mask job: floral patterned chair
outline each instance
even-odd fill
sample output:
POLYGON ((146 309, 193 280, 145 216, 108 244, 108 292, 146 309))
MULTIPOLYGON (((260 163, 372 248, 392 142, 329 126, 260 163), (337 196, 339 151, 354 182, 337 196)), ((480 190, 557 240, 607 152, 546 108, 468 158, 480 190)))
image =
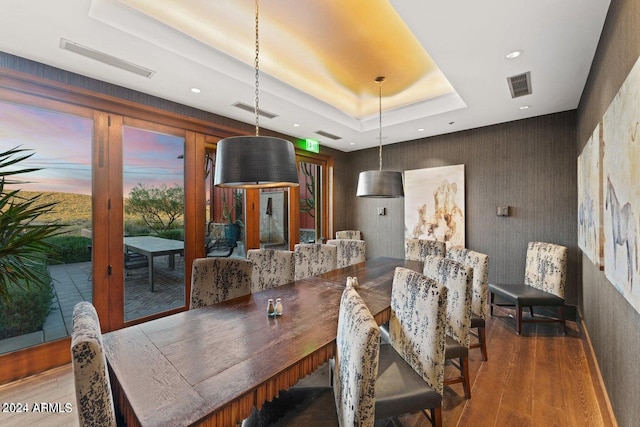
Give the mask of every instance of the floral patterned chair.
POLYGON ((470 387, 469 366, 468 358, 470 339, 471 308, 473 277, 473 270, 469 267, 451 259, 434 256, 427 256, 424 261, 423 274, 428 277, 441 283, 448 289, 447 312, 447 333, 445 341, 445 360, 457 359, 460 376, 445 378, 443 384, 448 385, 462 382, 466 399, 471 399, 470 387))
POLYGON ((337 265, 337 248, 335 245, 319 244, 307 244, 299 243, 294 246, 294 253, 295 275, 296 280, 318 275, 330 271, 335 270, 337 265))
POLYGON ((530 242, 527 249, 524 284, 489 284, 490 298, 490 311, 492 316, 494 306, 507 306, 515 308, 516 316, 516 332, 520 335, 522 328, 522 323, 529 322, 557 322, 562 324, 564 334, 567 333, 565 318, 564 291, 566 280, 566 267, 568 252, 566 247, 551 243, 539 242, 530 242), (533 306, 558 306, 558 318, 542 317, 534 317, 533 306), (531 318, 522 319, 522 307, 530 307, 531 318), (496 303, 494 299, 496 294, 507 303, 496 303))
POLYGON ((295 269, 294 262, 294 255, 293 251, 284 250, 262 249, 252 249, 247 251, 247 259, 252 262, 252 281, 251 292, 256 292, 285 284, 294 281, 294 273, 295 269))
POLYGON ((410 260, 423 261, 425 257, 431 255, 445 257, 446 247, 444 242, 422 239, 405 239, 405 259, 410 260))
POLYGON ((358 230, 343 230, 339 231, 336 231, 336 239, 349 239, 362 240, 361 236, 361 232, 358 230))
POLYGON ((252 264, 249 260, 226 258, 199 258, 194 260, 192 267, 190 303, 190 309, 199 308, 242 296, 247 295, 251 293, 252 272, 252 264))
POLYGON ((366 245, 364 240, 346 239, 332 239, 327 241, 328 244, 337 246, 337 268, 340 268, 366 261, 366 245))
POLYGON ((94 306, 90 302, 82 301, 75 305, 73 313, 71 350, 77 408, 80 427, 107 426, 116 426, 116 417, 105 355, 103 349, 99 320, 94 306))
POLYGON ((384 419, 421 411, 428 416, 426 409, 430 409, 430 418, 433 426, 438 427, 442 426, 442 401, 444 370, 447 290, 442 284, 409 269, 397 267, 394 274, 391 301, 391 316, 389 324, 389 344, 381 344, 380 348, 375 407, 376 419, 384 419))
POLYGON ((254 411, 250 417, 242 423, 243 427, 267 426, 277 422, 277 426, 350 426, 373 427, 375 419, 376 397, 376 380, 378 373, 378 359, 380 334, 377 324, 365 303, 354 288, 346 287, 342 294, 339 311, 334 370, 334 375, 336 379, 334 387, 297 387, 280 393, 278 398, 264 404, 260 411, 254 411))
POLYGON ((485 254, 468 249, 459 247, 452 247, 447 250, 446 257, 473 268, 472 302, 471 300, 471 320, 470 329, 478 331, 474 335, 477 339, 477 343, 470 344, 469 348, 480 348, 482 354, 483 360, 487 361, 486 334, 486 320, 489 312, 488 283, 489 256, 485 254))

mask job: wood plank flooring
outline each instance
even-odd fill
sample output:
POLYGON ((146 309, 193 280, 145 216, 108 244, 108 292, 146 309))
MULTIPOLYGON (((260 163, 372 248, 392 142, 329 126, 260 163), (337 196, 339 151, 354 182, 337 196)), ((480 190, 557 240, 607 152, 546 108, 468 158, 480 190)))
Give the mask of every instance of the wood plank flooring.
MULTIPOLYGON (((489 322, 487 327, 489 362, 482 362, 479 349, 470 350, 470 372, 472 383, 472 398, 465 401, 461 383, 445 388, 443 419, 443 427, 522 426, 616 426, 607 409, 607 402, 595 370, 595 365, 585 339, 573 322, 568 322, 571 334, 563 336, 558 324, 524 324, 522 336, 515 335, 514 320, 498 312, 489 322)), ((0 386, 0 403, 6 403, 72 403, 75 410, 75 401, 71 365, 66 365, 26 379, 0 386)), ((68 413, 9 413, 2 411, 4 407, 0 409, 0 425, 25 427, 38 426, 78 426, 77 413, 68 413)), ((427 427, 431 424, 420 414, 401 416, 400 421, 404 427, 427 427)), ((452 366, 446 372, 453 373, 452 366)))

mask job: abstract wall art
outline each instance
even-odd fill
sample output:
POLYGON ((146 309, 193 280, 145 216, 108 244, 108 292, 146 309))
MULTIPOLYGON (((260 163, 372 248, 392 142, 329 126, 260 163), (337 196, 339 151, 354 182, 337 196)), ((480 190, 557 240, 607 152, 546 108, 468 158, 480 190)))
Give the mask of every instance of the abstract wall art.
POLYGON ((405 237, 442 241, 446 243, 447 247, 465 245, 465 202, 464 165, 447 166, 405 171, 405 237))
POLYGON ((603 231, 601 219, 603 206, 602 201, 602 125, 600 122, 587 142, 578 158, 577 169, 578 175, 578 244, 580 248, 597 267, 603 266, 603 231))
POLYGON ((603 187, 604 209, 603 217, 604 235, 604 261, 606 278, 614 285, 636 310, 640 312, 640 273, 638 261, 639 255, 638 250, 640 223, 640 145, 640 85, 640 58, 634 66, 603 116, 603 187))

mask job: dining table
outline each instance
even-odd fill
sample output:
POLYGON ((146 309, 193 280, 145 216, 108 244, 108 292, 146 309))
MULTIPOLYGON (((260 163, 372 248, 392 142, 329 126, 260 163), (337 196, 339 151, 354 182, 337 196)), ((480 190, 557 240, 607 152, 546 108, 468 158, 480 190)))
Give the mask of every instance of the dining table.
POLYGON ((325 363, 334 356, 340 299, 348 277, 357 277, 357 289, 379 325, 389 320, 391 291, 395 267, 404 267, 421 272, 422 262, 383 257, 370 260, 213 305, 171 315, 104 334, 103 339, 115 404, 128 426, 235 426, 266 401, 271 400, 325 363), (282 316, 267 316, 268 300, 281 298, 283 309, 282 316))

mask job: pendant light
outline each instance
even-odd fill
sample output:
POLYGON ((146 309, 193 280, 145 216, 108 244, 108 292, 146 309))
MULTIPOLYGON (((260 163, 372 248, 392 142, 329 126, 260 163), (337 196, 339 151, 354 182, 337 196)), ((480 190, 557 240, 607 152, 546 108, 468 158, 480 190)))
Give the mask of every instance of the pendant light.
POLYGON ((386 198, 393 198, 404 197, 402 173, 397 171, 382 170, 382 83, 386 77, 378 77, 374 80, 379 83, 379 169, 360 172, 358 181, 357 192, 357 197, 386 198))
POLYGON ((255 7, 255 136, 240 136, 224 138, 217 143, 216 152, 216 159, 214 184, 219 187, 244 188, 294 187, 299 185, 294 146, 291 142, 281 138, 261 136, 259 134, 259 13, 258 0, 256 0, 255 7))

